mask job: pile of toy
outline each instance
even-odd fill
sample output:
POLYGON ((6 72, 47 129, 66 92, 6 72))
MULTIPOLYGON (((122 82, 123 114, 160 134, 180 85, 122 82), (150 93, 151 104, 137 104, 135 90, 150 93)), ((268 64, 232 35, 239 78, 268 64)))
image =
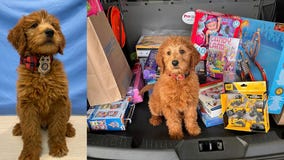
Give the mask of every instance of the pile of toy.
MULTIPOLYGON (((284 70, 283 66, 284 58, 284 33, 277 30, 281 24, 219 13, 200 10, 195 10, 195 18, 192 30, 191 40, 197 50, 201 56, 201 60, 196 69, 199 76, 200 83, 199 106, 199 113, 206 127, 213 126, 224 123, 226 129, 230 129, 244 131, 254 131, 267 132, 269 129, 269 114, 272 114, 278 124, 282 117, 281 113, 284 102, 283 92, 284 82, 284 70), (229 90, 228 86, 234 87, 229 90), (242 86, 238 89, 236 86, 242 86)), ((146 84, 155 83, 156 79, 159 75, 154 56, 157 52, 156 50, 162 42, 167 36, 144 36, 141 37, 136 46, 137 55, 142 69, 143 79, 146 84)))
POLYGON ((252 131, 265 132, 269 131, 269 113, 272 114, 278 124, 283 117, 281 112, 284 102, 283 91, 284 83, 284 69, 283 65, 284 59, 284 33, 277 30, 278 26, 282 24, 240 17, 213 12, 209 12, 197 9, 191 37, 192 42, 202 57, 196 73, 206 72, 199 75, 206 76, 200 80, 205 80, 207 76, 221 80, 225 83, 219 85, 225 88, 218 90, 217 86, 208 85, 207 88, 201 87, 200 92, 200 110, 202 119, 206 126, 218 125, 216 119, 211 119, 218 117, 223 119, 225 128, 228 129, 252 132, 252 131))

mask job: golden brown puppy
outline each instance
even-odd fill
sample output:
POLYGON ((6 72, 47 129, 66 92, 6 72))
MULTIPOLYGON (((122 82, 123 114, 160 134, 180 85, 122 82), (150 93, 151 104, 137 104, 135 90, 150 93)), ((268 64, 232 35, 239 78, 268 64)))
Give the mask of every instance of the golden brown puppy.
MULTIPOLYGON (((184 119, 185 126, 189 134, 194 136, 199 135, 201 131, 198 125, 197 120, 197 110, 198 99, 199 85, 198 78, 195 72, 195 67, 199 61, 200 57, 199 54, 190 42, 185 39, 184 37, 174 36, 169 38, 161 45, 159 49, 156 57, 156 61, 161 70, 161 74, 160 77, 153 87, 153 92, 150 97, 149 102, 149 106, 152 116, 148 121, 154 126, 159 125, 162 121, 161 116, 165 117, 169 132, 170 137, 174 139, 179 139, 183 138, 182 123, 184 119)), ((153 86, 146 86, 146 89, 153 86)))
POLYGON ((23 145, 23 149, 19 157, 20 160, 35 160, 39 159, 42 150, 41 143, 41 128, 48 129, 48 134, 49 138, 48 142, 49 146, 49 154, 56 157, 62 157, 68 153, 68 149, 66 143, 65 136, 71 137, 75 135, 75 130, 70 123, 68 123, 71 111, 71 105, 68 94, 68 83, 66 75, 63 69, 63 64, 58 60, 53 58, 53 55, 58 53, 63 54, 63 50, 65 46, 65 39, 61 31, 58 19, 52 15, 43 10, 37 11, 21 18, 13 29, 8 33, 8 39, 20 55, 20 63, 17 70, 18 71, 17 92, 17 113, 21 123, 16 124, 13 130, 13 135, 22 135, 23 145))

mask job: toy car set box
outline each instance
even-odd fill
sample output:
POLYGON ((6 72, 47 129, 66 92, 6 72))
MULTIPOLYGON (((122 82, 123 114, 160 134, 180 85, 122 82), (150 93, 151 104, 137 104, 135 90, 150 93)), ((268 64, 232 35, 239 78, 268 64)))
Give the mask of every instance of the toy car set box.
POLYGON ((237 61, 239 67, 238 71, 243 82, 244 81, 266 81, 268 89, 268 109, 269 113, 274 114, 280 114, 281 111, 284 104, 284 96, 283 92, 284 84, 284 32, 277 30, 277 23, 247 18, 242 18, 241 29, 241 43, 239 46, 239 57, 237 61))
POLYGON ((244 131, 251 132, 268 132, 270 128, 269 122, 268 105, 267 107, 266 81, 259 81, 257 82, 239 82, 225 83, 224 85, 225 93, 221 95, 221 99, 222 109, 223 116, 225 129, 244 131))
POLYGON ((130 122, 131 124, 131 117, 133 113, 135 106, 136 105, 131 105, 131 97, 127 96, 126 98, 120 101, 115 102, 101 105, 92 106, 88 109, 87 114, 87 118, 88 126, 91 131, 98 130, 107 130, 114 131, 125 130, 126 128, 127 123, 130 122))

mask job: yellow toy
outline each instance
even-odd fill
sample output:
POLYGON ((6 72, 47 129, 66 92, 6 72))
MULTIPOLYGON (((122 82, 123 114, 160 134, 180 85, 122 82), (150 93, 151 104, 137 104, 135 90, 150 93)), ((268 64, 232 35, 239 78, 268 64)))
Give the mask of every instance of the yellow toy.
POLYGON ((223 114, 225 129, 253 132, 268 132, 270 127, 269 123, 269 119, 267 103, 266 82, 264 81, 257 81, 253 82, 240 82, 224 83, 225 93, 221 95, 222 114, 223 114))

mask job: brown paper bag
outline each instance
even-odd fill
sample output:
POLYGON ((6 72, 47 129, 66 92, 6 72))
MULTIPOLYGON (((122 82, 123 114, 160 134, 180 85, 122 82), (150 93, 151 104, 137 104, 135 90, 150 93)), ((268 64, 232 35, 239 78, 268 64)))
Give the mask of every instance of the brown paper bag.
POLYGON ((113 102, 121 99, 126 96, 127 91, 132 77, 132 73, 124 55, 116 39, 115 38, 104 12, 100 12, 96 15, 88 16, 87 23, 87 85, 87 94, 88 100, 91 106, 101 104, 113 102))

